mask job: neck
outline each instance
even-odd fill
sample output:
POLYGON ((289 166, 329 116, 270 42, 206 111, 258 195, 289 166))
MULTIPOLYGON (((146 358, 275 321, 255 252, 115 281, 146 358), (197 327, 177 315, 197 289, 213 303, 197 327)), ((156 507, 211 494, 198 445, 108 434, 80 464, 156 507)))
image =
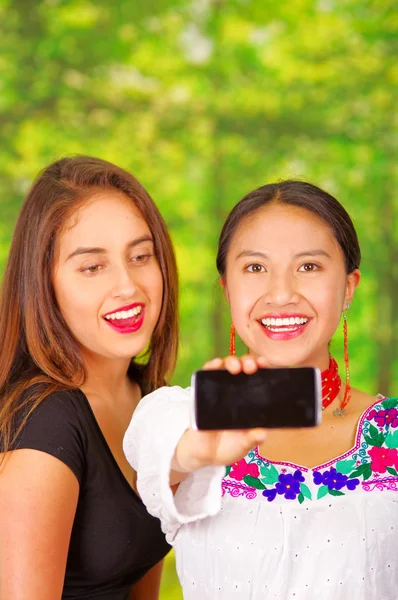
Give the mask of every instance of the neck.
POLYGON ((128 372, 130 364, 130 359, 112 359, 90 355, 90 356, 85 355, 84 360, 87 374, 87 378, 82 387, 83 392, 93 393, 103 396, 107 395, 115 398, 119 398, 124 394, 131 383, 128 377, 128 372))

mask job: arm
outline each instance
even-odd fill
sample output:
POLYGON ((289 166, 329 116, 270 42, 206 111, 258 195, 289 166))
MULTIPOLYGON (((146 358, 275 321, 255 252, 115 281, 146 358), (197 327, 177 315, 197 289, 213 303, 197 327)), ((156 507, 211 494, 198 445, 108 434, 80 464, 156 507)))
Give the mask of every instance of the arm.
MULTIPOLYGON (((160 389, 147 396, 139 403, 125 436, 123 446, 126 457, 137 473, 137 489, 150 514, 160 519, 167 541, 171 544, 181 525, 214 515, 220 510, 222 493, 221 481, 225 473, 225 466, 241 458, 254 446, 264 440, 265 432, 259 429, 240 431, 193 431, 190 425, 191 399, 192 390, 175 387, 160 389), (172 495, 178 483, 178 491, 172 495)), ((258 364, 251 359, 230 357, 224 360, 218 359, 207 364, 207 368, 216 368, 229 367, 232 372, 254 372, 258 366, 263 366, 258 358, 258 364)))
POLYGON ((5 458, 0 469, 0 537, 1 543, 0 566, 0 600, 12 599, 18 600, 61 600, 69 542, 79 494, 79 485, 76 477, 66 465, 56 458, 39 450, 21 449, 9 453, 5 458))
POLYGON ((131 591, 130 600, 158 600, 159 596, 161 578, 163 567, 163 561, 161 561, 153 567, 146 574, 137 584, 136 583, 131 591))

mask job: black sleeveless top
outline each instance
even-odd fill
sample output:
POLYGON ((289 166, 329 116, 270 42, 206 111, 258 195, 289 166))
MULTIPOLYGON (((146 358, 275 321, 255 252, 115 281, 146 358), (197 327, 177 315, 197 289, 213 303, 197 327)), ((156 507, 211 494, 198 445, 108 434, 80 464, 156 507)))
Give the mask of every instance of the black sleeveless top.
POLYGON ((43 451, 56 457, 67 465, 79 480, 80 488, 77 509, 72 530, 62 599, 87 600, 128 600, 131 588, 146 572, 166 555, 170 549, 161 530, 159 520, 149 515, 140 499, 128 483, 115 460, 96 420, 86 396, 79 390, 55 392, 49 396, 34 410, 16 443, 16 448, 28 448, 43 451))

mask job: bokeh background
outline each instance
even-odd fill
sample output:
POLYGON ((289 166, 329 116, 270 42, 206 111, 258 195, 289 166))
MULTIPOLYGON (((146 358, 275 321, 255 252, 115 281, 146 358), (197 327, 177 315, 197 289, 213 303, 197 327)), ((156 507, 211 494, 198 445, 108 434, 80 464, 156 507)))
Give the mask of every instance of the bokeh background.
MULTIPOLYGON (((398 394, 398 201, 396 191, 398 69, 396 48, 398 16, 394 0, 293 0, 278 2, 263 0, 21 0, 0 0, 0 275, 4 266, 16 217, 30 183, 41 168, 60 156, 82 153, 103 157, 128 169, 144 184, 164 214, 176 246, 181 280, 181 350, 174 382, 187 386, 192 371, 210 357, 227 353, 229 323, 226 307, 218 286, 214 260, 218 235, 227 212, 247 192, 267 182, 288 177, 310 180, 333 194, 345 205, 355 221, 363 250, 362 283, 349 313, 350 356, 353 384, 371 393, 398 394)), ((171 555, 167 560, 161 600, 181 600, 171 555)), ((333 348, 336 358, 342 362, 342 334, 337 332, 333 348)))

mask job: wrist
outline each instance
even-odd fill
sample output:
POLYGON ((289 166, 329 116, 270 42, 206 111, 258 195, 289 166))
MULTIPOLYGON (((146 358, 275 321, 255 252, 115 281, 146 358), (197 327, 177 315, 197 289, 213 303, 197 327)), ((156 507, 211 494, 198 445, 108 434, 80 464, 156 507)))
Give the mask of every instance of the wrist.
POLYGON ((195 471, 204 466, 198 458, 193 456, 190 450, 192 446, 192 430, 187 429, 180 439, 173 456, 171 466, 171 470, 181 473, 190 473, 195 471))

